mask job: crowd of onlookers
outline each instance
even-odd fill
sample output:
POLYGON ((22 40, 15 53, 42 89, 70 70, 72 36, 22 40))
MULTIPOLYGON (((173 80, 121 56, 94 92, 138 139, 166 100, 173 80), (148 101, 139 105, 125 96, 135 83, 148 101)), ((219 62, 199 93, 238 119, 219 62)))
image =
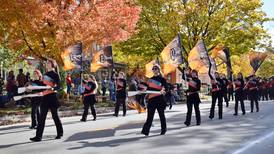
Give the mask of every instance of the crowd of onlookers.
MULTIPOLYGON (((19 69, 19 72, 17 76, 15 76, 14 71, 9 71, 8 74, 7 79, 5 84, 4 80, 1 74, 0 75, 0 107, 4 107, 6 103, 7 103, 11 101, 13 96, 17 94, 17 88, 20 87, 24 87, 30 80, 30 73, 28 72, 25 74, 24 75, 23 69, 19 69), (4 88, 6 92, 5 94, 4 92, 4 88)), ((16 101, 16 106, 19 107, 24 107, 25 105, 25 100, 23 99, 24 100, 16 101)))

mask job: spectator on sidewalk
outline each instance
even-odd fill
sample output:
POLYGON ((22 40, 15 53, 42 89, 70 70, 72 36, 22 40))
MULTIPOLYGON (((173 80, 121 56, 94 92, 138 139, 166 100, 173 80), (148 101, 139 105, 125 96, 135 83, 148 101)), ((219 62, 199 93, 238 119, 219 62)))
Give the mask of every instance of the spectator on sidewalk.
POLYGON ((105 79, 103 79, 101 84, 102 96, 105 96, 107 87, 107 80, 105 79))
POLYGON ((15 79, 14 73, 13 71, 9 71, 7 81, 6 87, 8 98, 8 102, 11 101, 11 100, 15 93, 16 94, 17 92, 17 87, 15 79))
POLYGON ((0 107, 4 107, 3 95, 3 91, 4 81, 2 78, 1 72, 0 74, 0 107))
MULTIPOLYGON (((26 82, 26 76, 23 72, 23 69, 19 69, 19 73, 16 78, 16 80, 18 84, 18 88, 23 87, 25 86, 26 82)), ((25 103, 24 99, 20 100, 16 102, 18 108, 19 107, 24 107, 25 103)))

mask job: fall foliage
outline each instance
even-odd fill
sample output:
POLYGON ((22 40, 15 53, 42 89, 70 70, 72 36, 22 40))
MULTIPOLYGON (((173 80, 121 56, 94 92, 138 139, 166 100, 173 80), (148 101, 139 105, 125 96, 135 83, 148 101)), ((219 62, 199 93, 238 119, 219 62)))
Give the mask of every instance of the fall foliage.
POLYGON ((90 47, 92 42, 95 42, 99 44, 108 44, 125 40, 129 38, 136 31, 135 26, 139 18, 140 7, 139 7, 130 0, 10 0, 6 1, 0 1, 0 39, 4 38, 4 34, 8 34, 8 47, 15 50, 19 48, 25 48, 25 54, 40 57, 52 57, 60 61, 60 53, 67 47, 79 41, 82 42, 86 49, 90 47))

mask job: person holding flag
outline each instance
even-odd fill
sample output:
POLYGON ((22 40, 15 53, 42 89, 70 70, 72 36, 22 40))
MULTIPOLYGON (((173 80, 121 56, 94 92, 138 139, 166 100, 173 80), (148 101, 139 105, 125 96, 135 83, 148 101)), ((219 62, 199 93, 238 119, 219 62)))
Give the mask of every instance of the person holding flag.
POLYGON ((222 92, 221 87, 223 87, 223 81, 224 80, 220 79, 219 74, 218 72, 215 72, 215 76, 216 80, 211 80, 212 89, 211 90, 212 98, 212 102, 210 111, 210 115, 209 118, 212 119, 214 118, 214 114, 216 102, 217 99, 218 101, 218 111, 219 119, 222 119, 223 111, 223 96, 222 92))
POLYGON ((84 111, 82 117, 83 118, 79 121, 86 122, 89 107, 91 107, 91 112, 93 116, 93 121, 97 120, 96 119, 96 115, 95 104, 97 102, 96 100, 96 96, 95 96, 97 92, 98 86, 97 82, 94 76, 93 75, 89 75, 85 77, 88 79, 83 81, 83 85, 85 89, 83 94, 84 111))
POLYGON ((51 111, 52 117, 56 126, 57 131, 57 135, 55 139, 60 139, 63 135, 63 128, 62 124, 58 115, 58 109, 60 105, 60 104, 57 97, 57 92, 60 88, 60 78, 59 73, 58 66, 55 60, 49 59, 47 59, 46 64, 46 69, 47 71, 43 77, 43 83, 48 86, 52 87, 52 89, 50 89, 43 91, 43 101, 40 106, 41 110, 41 114, 36 132, 36 136, 32 138, 29 139, 34 142, 38 142, 42 140, 43 130, 44 132, 45 123, 48 111, 49 110, 51 111))
POLYGON ((243 90, 244 86, 244 82, 243 77, 241 73, 238 73, 237 78, 237 80, 236 78, 234 82, 235 88, 235 111, 234 115, 237 116, 238 114, 238 105, 240 101, 241 106, 242 114, 245 115, 245 111, 244 98, 244 92, 243 90))
POLYGON ((118 117, 119 112, 119 108, 122 104, 123 108, 123 116, 126 116, 126 99, 127 95, 126 90, 127 85, 124 72, 119 72, 119 75, 117 79, 116 80, 116 98, 115 113, 112 115, 118 117))
POLYGON ((245 88, 243 88, 248 90, 248 97, 250 100, 251 109, 251 113, 253 112, 254 104, 255 102, 256 108, 256 112, 259 112, 258 94, 258 82, 255 78, 255 75, 251 75, 249 78, 249 80, 246 84, 245 88))
POLYGON ((147 86, 148 84, 147 90, 158 91, 162 92, 160 93, 162 94, 150 94, 148 95, 147 112, 147 118, 142 130, 141 133, 147 136, 149 135, 149 133, 153 120, 155 112, 155 110, 157 110, 160 118, 161 124, 161 135, 164 135, 166 132, 167 131, 166 126, 166 120, 165 116, 164 111, 166 107, 166 102, 164 96, 166 92, 164 91, 168 88, 167 87, 166 79, 162 77, 160 72, 160 68, 159 64, 154 63, 153 67, 152 68, 153 75, 147 82, 147 86))
MULTIPOLYGON (((31 100, 31 126, 28 128, 33 129, 37 128, 39 122, 41 110, 40 112, 40 106, 42 101, 42 97, 32 97, 31 100)), ((30 82, 31 85, 36 86, 42 86, 44 85, 42 79, 42 74, 37 68, 34 72, 34 80, 30 82)), ((41 92, 41 90, 36 90, 36 92, 41 92)))
POLYGON ((186 121, 183 123, 187 126, 189 126, 191 122, 192 108, 194 106, 196 118, 196 125, 200 125, 201 123, 200 111, 199 106, 200 102, 201 102, 199 97, 199 93, 201 85, 201 82, 198 77, 198 73, 196 70, 192 70, 191 73, 191 77, 187 79, 188 81, 188 89, 186 90, 187 98, 187 112, 186 121))

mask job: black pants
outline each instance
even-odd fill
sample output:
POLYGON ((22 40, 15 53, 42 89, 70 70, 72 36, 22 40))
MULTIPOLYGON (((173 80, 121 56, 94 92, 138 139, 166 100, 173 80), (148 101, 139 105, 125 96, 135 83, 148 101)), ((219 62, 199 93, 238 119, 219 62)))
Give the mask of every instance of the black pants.
POLYGON ((219 119, 222 119, 222 115, 223 105, 222 95, 220 91, 216 91, 218 92, 213 92, 212 95, 212 103, 210 111, 210 115, 209 118, 212 119, 214 118, 214 114, 216 102, 217 98, 218 100, 218 111, 219 119))
POLYGON ((226 107, 230 106, 229 105, 228 95, 227 91, 224 91, 222 92, 224 100, 226 103, 226 107))
POLYGON ((269 95, 271 100, 274 100, 274 88, 272 86, 269 91, 269 95))
POLYGON ((234 98, 233 91, 231 92, 230 90, 228 93, 228 100, 231 101, 229 100, 234 101, 234 98))
POLYGON ((238 105, 240 101, 241 106, 242 114, 245 114, 245 107, 243 97, 241 93, 235 93, 235 113, 237 116, 238 112, 238 105))
POLYGON ((164 132, 166 131, 166 120, 164 112, 165 110, 166 102, 165 104, 164 100, 160 100, 159 102, 157 101, 150 101, 148 102, 147 111, 147 119, 143 127, 142 132, 144 134, 149 134, 150 129, 152 124, 155 112, 156 109, 157 111, 158 112, 161 123, 161 131, 164 132))
POLYGON ((190 125, 191 122, 192 110, 193 105, 194 107, 196 118, 196 123, 199 124, 201 123, 200 109, 199 108, 200 100, 198 94, 193 94, 189 96, 187 96, 187 112, 186 119, 185 123, 188 125, 190 125))
POLYGON ((142 95, 138 95, 137 94, 136 99, 141 106, 144 107, 145 107, 145 101, 144 103, 145 95, 146 94, 140 94, 142 95))
POLYGON ((119 112, 120 105, 124 106, 123 107, 123 116, 127 115, 126 114, 126 106, 125 102, 126 98, 117 98, 116 100, 115 111, 115 115, 118 116, 119 112))
POLYGON ((40 119, 40 111, 41 113, 40 108, 40 106, 42 99, 36 98, 32 98, 31 103, 31 127, 33 127, 37 126, 38 123, 40 119))
POLYGON ((260 92, 262 92, 262 100, 266 100, 267 102, 268 98, 268 90, 266 89, 264 89, 260 92))
POLYGON ((84 106, 84 111, 82 116, 82 120, 86 120, 87 118, 89 106, 91 108, 91 112, 93 116, 94 119, 96 119, 96 113, 95 106, 96 100, 95 95, 92 95, 84 97, 84 102, 83 100, 84 106))
POLYGON ((106 92, 106 88, 104 86, 102 89, 102 96, 105 96, 106 92))
POLYGON ((259 110, 259 104, 257 99, 252 99, 250 100, 251 102, 250 101, 251 107, 251 112, 253 112, 254 107, 254 103, 255 101, 256 109, 257 113, 259 110))
POLYGON ((62 124, 58 115, 58 107, 54 106, 41 106, 41 114, 40 121, 39 121, 36 133, 36 137, 41 138, 42 138, 43 133, 45 125, 45 123, 48 111, 49 110, 51 111, 52 117, 54 121, 56 127, 57 133, 57 135, 62 136, 63 134, 63 129, 62 124))
POLYGON ((254 104, 255 102, 256 108, 257 113, 259 110, 258 95, 258 91, 256 90, 252 90, 250 91, 249 92, 249 96, 251 108, 251 112, 253 112, 254 104))

